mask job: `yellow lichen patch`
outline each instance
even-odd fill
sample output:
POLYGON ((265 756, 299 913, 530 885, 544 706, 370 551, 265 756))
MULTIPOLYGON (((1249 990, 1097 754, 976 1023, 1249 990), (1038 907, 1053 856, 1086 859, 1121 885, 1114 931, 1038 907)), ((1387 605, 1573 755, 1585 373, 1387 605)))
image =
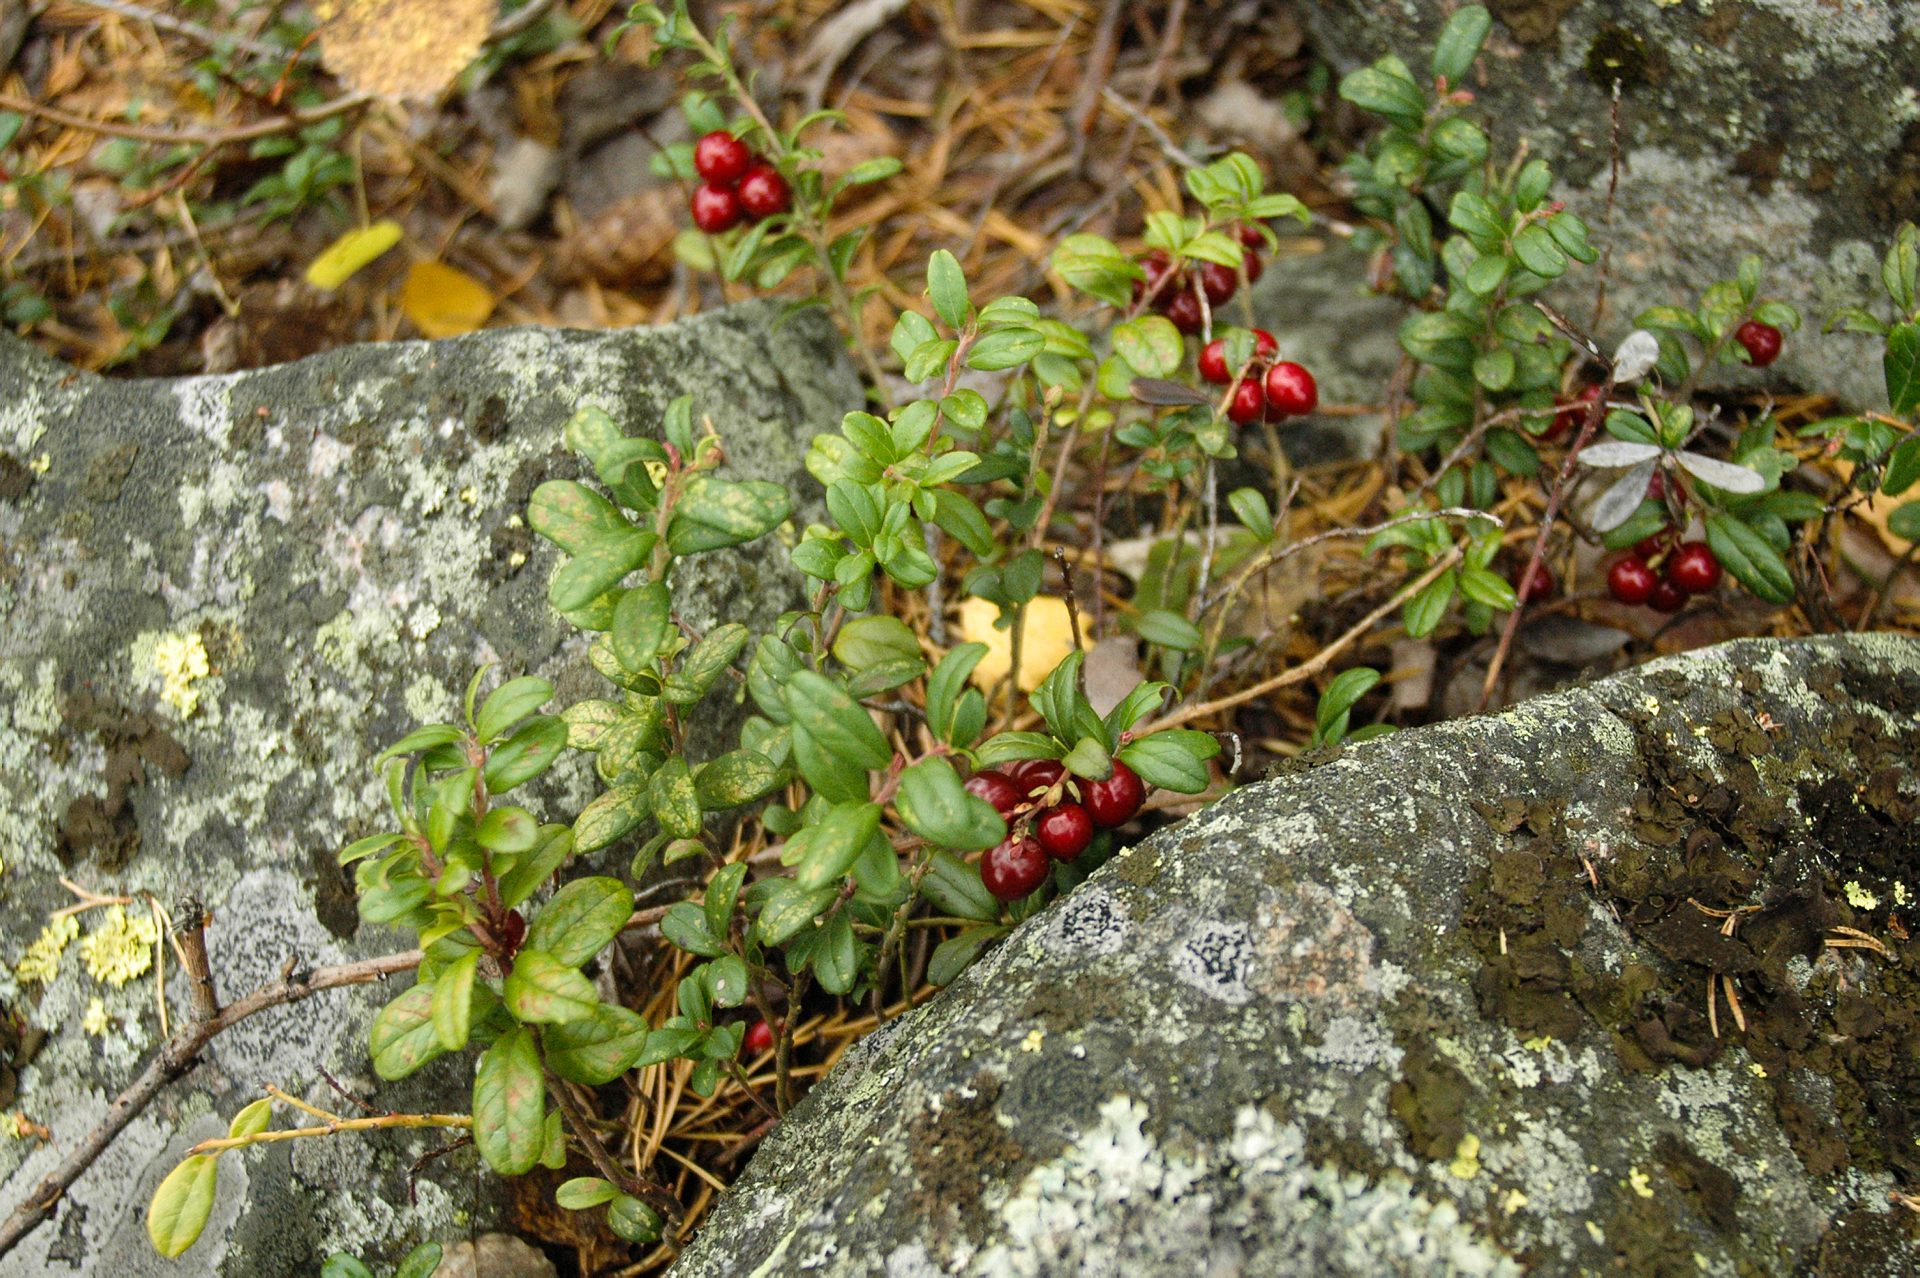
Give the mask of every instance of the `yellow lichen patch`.
POLYGON ((117 987, 151 970, 154 947, 159 939, 158 925, 150 916, 141 913, 130 917, 123 906, 115 905, 108 910, 102 923, 81 942, 81 956, 94 980, 117 987))
POLYGON ((1021 1051, 1031 1053, 1040 1051, 1045 1038, 1045 1030, 1036 1027, 1027 1034, 1021 1045, 1021 1051))
MULTIPOLYGON (((1074 651, 1072 624, 1067 604, 1059 598, 1040 596, 1027 603, 1021 628, 1022 636, 1018 685, 1022 691, 1032 692, 1061 661, 1074 651)), ((991 690, 1005 678, 1012 665, 1013 627, 995 628, 999 607, 985 599, 969 598, 960 605, 958 630, 964 641, 985 643, 989 651, 972 671, 972 680, 982 688, 991 690)))
POLYGON ((110 1022, 102 998, 96 997, 91 999, 81 1022, 83 1031, 92 1037, 103 1037, 109 1028, 110 1022))
POLYGON ((1877 897, 1856 880, 1850 880, 1843 886, 1848 903, 1856 908, 1866 910, 1878 909, 1879 902, 1877 897))
POLYGON ((1479 1137, 1469 1132, 1462 1136, 1458 1142, 1453 1160, 1449 1167, 1450 1174, 1459 1179, 1472 1179, 1480 1172, 1479 1154, 1481 1145, 1479 1137))
POLYGON ((1649 1177, 1637 1167, 1629 1167, 1628 1176, 1628 1182, 1634 1193, 1641 1198, 1650 1199, 1655 1196, 1649 1177))
POLYGON ((73 915, 61 915, 49 921, 39 936, 30 945, 15 965, 15 976, 20 984, 37 983, 48 984, 57 976, 60 957, 67 945, 78 935, 79 925, 73 915))
POLYGON ((1527 1205, 1529 1200, 1525 1194, 1518 1188, 1511 1188, 1502 1201, 1502 1208, 1505 1215, 1512 1215, 1527 1205))
POLYGON ((190 717, 197 709, 200 693, 193 685, 210 674, 210 662, 203 641, 196 632, 162 635, 154 647, 154 663, 163 680, 162 700, 175 709, 183 719, 190 717))

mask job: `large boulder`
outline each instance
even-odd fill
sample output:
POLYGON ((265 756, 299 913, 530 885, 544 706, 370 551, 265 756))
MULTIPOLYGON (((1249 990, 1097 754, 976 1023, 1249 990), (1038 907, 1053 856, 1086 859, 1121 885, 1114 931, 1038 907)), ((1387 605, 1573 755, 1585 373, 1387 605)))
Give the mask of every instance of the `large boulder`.
POLYGON ((1414 729, 1252 786, 1121 854, 925 1005, 856 1045, 765 1143, 674 1269, 678 1278, 737 1274, 1071 1274, 1788 1273, 1920 1273, 1920 1183, 1920 951, 1906 940, 1920 864, 1920 642, 1868 637, 1728 643, 1486 717, 1414 729))
MULTIPOLYGON (((543 600, 554 556, 521 519, 532 486, 577 464, 561 445, 561 426, 579 405, 600 404, 630 431, 656 431, 669 400, 686 392, 722 434, 733 472, 806 490, 804 444, 863 400, 830 322, 756 303, 655 330, 591 333, 530 329, 352 348, 260 372, 172 381, 119 381, 75 374, 8 339, 0 348, 0 921, 0 1113, 45 1125, 52 1140, 0 1139, 0 1218, 95 1124, 158 1041, 151 973, 118 985, 93 980, 76 942, 44 983, 13 970, 52 910, 75 903, 60 875, 98 893, 151 892, 168 907, 190 891, 215 910, 209 938, 218 991, 232 999, 297 963, 318 966, 405 948, 405 936, 357 923, 350 879, 333 861, 343 839, 375 831, 385 801, 371 758, 415 722, 456 715, 461 689, 479 663, 548 676, 569 700, 599 680, 543 600)), ((0 1265, 0 1275, 166 1272, 141 1228, 145 1202, 160 1175, 271 1082, 334 1108, 321 1068, 390 1109, 467 1107, 471 1064, 446 1059, 399 1087, 376 1087, 364 1043, 370 1017, 398 986, 341 989, 258 1017, 216 1040, 200 1068, 139 1117, 47 1223, 0 1265)), ((407 1166, 438 1141, 409 1132, 409 1138, 307 1140, 225 1160, 213 1223, 187 1262, 195 1273, 306 1274, 335 1246, 381 1255, 484 1223, 470 1151, 429 1164, 408 1207, 407 1166)), ((801 596, 783 557, 741 551, 690 560, 683 595, 690 625, 736 620, 763 627, 801 596)), ((546 793, 561 814, 591 796, 588 772, 559 768, 546 793)), ((109 916, 93 909, 79 917, 82 940, 109 916)), ((175 1017, 189 1003, 175 980, 175 1017)))
MULTIPOLYGON (((1864 407, 1885 406, 1877 344, 1864 337, 1817 332, 1828 313, 1842 305, 1867 305, 1884 314, 1877 262, 1901 221, 1920 219, 1920 102, 1911 91, 1920 62, 1920 4, 1913 0, 1648 2, 1625 8, 1608 0, 1490 0, 1497 22, 1471 87, 1500 148, 1527 139, 1564 180, 1560 194, 1613 246, 1607 335, 1617 338, 1632 315, 1647 304, 1688 302, 1707 283, 1732 276, 1742 254, 1761 253, 1767 261, 1766 291, 1799 304, 1810 322, 1771 370, 1774 378, 1840 394, 1864 407), (1613 216, 1607 218, 1610 86, 1620 80, 1623 164, 1613 216)), ((1301 7, 1319 48, 1344 71, 1392 51, 1423 73, 1436 33, 1452 6, 1417 0, 1316 0, 1301 7)), ((1582 322, 1590 314, 1592 271, 1583 271, 1578 292, 1562 294, 1582 322)))

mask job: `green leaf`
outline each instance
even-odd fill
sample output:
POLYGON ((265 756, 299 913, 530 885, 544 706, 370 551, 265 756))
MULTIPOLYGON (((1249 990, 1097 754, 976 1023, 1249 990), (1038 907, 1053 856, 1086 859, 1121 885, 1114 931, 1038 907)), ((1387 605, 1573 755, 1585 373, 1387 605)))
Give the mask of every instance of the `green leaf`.
POLYGON ((502 1176, 526 1174, 537 1162, 544 1146, 544 1084, 533 1031, 518 1025, 497 1039, 480 1057, 476 1069, 473 1097, 474 1143, 491 1169, 502 1176))
POLYGON ((657 541, 653 533, 631 529, 599 538, 587 544, 556 572, 549 586, 548 600, 555 609, 566 612, 583 608, 645 563, 657 541))
POLYGON ((813 837, 808 841, 806 855, 794 877, 802 889, 816 890, 838 882, 845 875, 868 841, 878 830, 882 814, 880 805, 869 802, 835 804, 811 830, 813 837))
POLYGON ((1409 638, 1420 638, 1432 633, 1453 598, 1457 583, 1457 573, 1448 571, 1429 584, 1403 606, 1403 625, 1409 638))
POLYGON ((1514 587, 1502 577, 1486 569, 1469 567, 1461 569, 1459 587, 1462 595, 1471 601, 1480 603, 1497 611, 1508 611, 1516 604, 1516 592, 1514 587))
POLYGON ((609 1181, 598 1177, 576 1177, 563 1182, 555 1192, 556 1205, 568 1210, 584 1210, 610 1201, 619 1195, 621 1191, 609 1181))
POLYGON ((1920 324, 1897 324, 1888 335, 1883 363, 1889 403, 1894 414, 1905 416, 1920 408, 1920 324))
POLYGON ((1056 738, 1070 740, 1077 739, 1079 723, 1078 708, 1085 702, 1079 691, 1078 677, 1085 657, 1084 652, 1076 650, 1063 659, 1042 682, 1030 699, 1033 708, 1041 713, 1056 738))
POLYGON ((365 837, 350 844, 336 855, 337 864, 344 867, 364 858, 381 852, 403 840, 405 836, 399 833, 384 833, 365 837))
POLYGON ((417 728, 384 750, 375 760, 376 767, 397 756, 424 752, 439 746, 459 741, 464 735, 459 727, 448 724, 435 724, 417 728))
POLYGON ((934 523, 977 555, 984 558, 992 554, 998 545, 991 526, 976 504, 963 494, 943 487, 933 494, 935 502, 934 523))
POLYGON ((1051 736, 1029 732, 1005 732, 996 735, 982 745, 976 753, 981 767, 993 767, 1006 762, 1035 758, 1058 759, 1064 754, 1064 748, 1051 736))
POLYGON ((1390 56, 1381 59, 1372 66, 1355 70, 1342 79, 1338 91, 1341 98, 1365 109, 1409 125, 1417 125, 1427 110, 1425 98, 1400 61, 1390 56))
POLYGON ((570 730, 567 722, 556 716, 543 715, 529 719, 522 723, 505 742, 490 751, 484 769, 484 778, 489 794, 499 794, 508 791, 544 773, 558 758, 567 746, 570 730))
POLYGON ((375 1278, 373 1272, 364 1264, 356 1258, 346 1253, 335 1253, 327 1258, 321 1267, 320 1278, 375 1278))
POLYGON ((1730 574, 1755 595, 1778 604, 1790 603, 1794 597, 1794 584, 1788 565, 1778 550, 1761 534, 1734 515, 1721 513, 1708 516, 1706 522, 1707 543, 1730 574))
POLYGON ((534 817, 524 808, 512 806, 490 808, 475 827, 475 840, 483 847, 495 852, 514 853, 525 851, 533 847, 538 838, 539 826, 534 817))
POLYGON ((1091 780, 1105 780, 1112 772, 1111 757, 1104 740, 1091 736, 1081 738, 1060 762, 1073 775, 1091 780))
POLYGON ((671 617, 671 597, 664 581, 652 581, 627 591, 614 610, 611 637, 615 655, 624 669, 637 673, 648 670, 661 649, 675 632, 671 617))
POLYGON ((810 670, 797 670, 781 692, 792 719, 823 750, 863 770, 872 771, 887 767, 893 752, 867 712, 842 689, 826 677, 810 670))
POLYGON ((766 902, 756 922, 756 928, 763 943, 770 945, 780 945, 809 924, 836 898, 837 889, 829 888, 811 892, 804 890, 791 880, 781 880, 766 902))
POLYGON ((1185 355, 1184 339, 1170 320, 1161 315, 1144 315, 1117 325, 1112 332, 1113 349, 1139 376, 1151 378, 1169 377, 1179 371, 1185 355))
POLYGON ((1515 235, 1513 241, 1513 253, 1527 269, 1546 279, 1554 279, 1564 273, 1568 264, 1568 258, 1545 227, 1538 223, 1530 223, 1515 235))
POLYGON ((152 1244, 162 1256, 171 1259, 183 1254, 200 1236, 210 1215, 217 1182, 216 1159, 207 1155, 193 1155, 184 1159, 164 1178, 156 1189, 146 1217, 147 1231, 152 1244))
POLYGON ((1455 193, 1449 208, 1449 222, 1469 238, 1472 243, 1484 253, 1491 254, 1496 252, 1505 240, 1505 227, 1493 208, 1481 197, 1466 190, 1455 193))
POLYGON ((668 545, 675 554, 686 555, 749 542, 778 527, 791 513, 791 499, 785 487, 770 481, 725 481, 698 474, 687 482, 668 527, 668 545))
POLYGON ((730 933, 730 924, 748 868, 745 862, 735 862, 718 871, 709 882, 702 908, 709 932, 716 938, 726 938, 730 933))
POLYGON ((414 1248, 402 1260, 392 1278, 431 1278, 442 1262, 443 1250, 439 1242, 425 1242, 414 1248))
POLYGON ((1882 493, 1896 496, 1904 492, 1920 479, 1920 432, 1908 435, 1888 456, 1881 488, 1882 493))
POLYGON ((976 868, 944 850, 935 850, 920 883, 920 894, 942 915, 988 921, 997 920, 1000 912, 999 903, 986 889, 976 868))
POLYGON ((745 625, 736 622, 723 624, 710 631, 682 657, 678 667, 665 681, 664 699, 677 704, 692 704, 704 696, 718 678, 738 656, 751 637, 745 625))
POLYGON ((568 553, 577 555, 594 543, 634 531, 633 526, 606 497, 574 481, 558 480, 543 483, 534 490, 527 507, 527 522, 534 532, 548 539, 568 553))
POLYGON ((512 970, 505 979, 502 997, 503 1003, 516 1019, 527 1023, 562 1024, 592 1016, 599 1002, 591 982, 578 970, 537 949, 523 947, 514 957, 512 970))
POLYGON ((1910 541, 1920 541, 1920 501, 1903 503, 1888 516, 1887 527, 1894 536, 1910 541))
POLYGON ((1382 677, 1379 671, 1370 668, 1358 667, 1343 672, 1332 681, 1321 695, 1316 712, 1316 731, 1324 736, 1336 720, 1349 713, 1353 706, 1368 692, 1379 683, 1382 677))
POLYGON ((671 943, 683 950, 707 958, 717 957, 725 952, 720 940, 708 926, 703 910, 693 903, 682 901, 669 907, 661 922, 662 935, 671 943))
POLYGON ((1235 490, 1228 495, 1228 504, 1241 524, 1263 542, 1273 539, 1275 521, 1265 496, 1256 488, 1244 487, 1235 490))
POLYGON ((1191 652, 1199 650, 1204 639, 1197 626, 1185 617, 1165 609, 1157 609, 1142 614, 1136 621, 1136 630, 1140 637, 1148 642, 1176 651, 1191 652))
POLYGON ((695 794, 702 810, 722 810, 750 803, 765 796, 779 787, 783 771, 764 755, 742 748, 723 755, 707 764, 694 779, 695 794))
POLYGON ((720 957, 709 965, 707 978, 715 1006, 730 1008, 739 1006, 746 997, 749 977, 745 965, 737 956, 730 954, 720 957))
POLYGON ((375 1017, 369 1033, 370 1053, 376 1074, 389 1081, 405 1078, 442 1053, 432 1018, 435 987, 430 983, 417 983, 387 1004, 375 1017))
POLYGON ((591 1086, 607 1084, 634 1067, 646 1047, 649 1032, 644 1018, 623 1007, 601 1002, 591 1016, 547 1028, 542 1035, 542 1047, 547 1064, 562 1078, 591 1086))
POLYGON ((609 1207, 607 1218, 609 1228, 619 1237, 633 1243, 645 1244, 657 1241, 661 1235, 662 1218, 654 1209, 639 1199, 622 1193, 614 1199, 609 1207))
POLYGON ((1128 743, 1120 749, 1117 757, 1135 771, 1148 785, 1187 794, 1199 793, 1207 788, 1211 778, 1204 762, 1219 753, 1219 743, 1211 734, 1185 729, 1173 729, 1152 734, 1128 743))
POLYGON ((1004 929, 997 926, 968 928, 937 946, 930 959, 926 976, 931 984, 943 987, 953 982, 974 960, 987 945, 1004 934, 1004 929))
POLYGON ((895 617, 882 615, 857 618, 843 625, 832 646, 833 656, 850 669, 859 670, 897 659, 921 659, 921 649, 914 631, 895 617))
POLYGON ((1046 344, 1044 335, 1034 329, 1022 327, 1009 327, 998 329, 979 338, 970 349, 965 360, 968 367, 980 371, 999 371, 1017 367, 1028 362, 1043 352, 1046 344))
POLYGON ((935 250, 929 259, 927 294, 940 318, 951 328, 958 330, 965 326, 970 308, 968 293, 963 271, 954 255, 946 249, 935 250))
POLYGON ((477 949, 466 953, 446 966, 435 979, 430 1007, 430 1017, 438 1046, 447 1051, 457 1051, 466 1045, 470 1032, 472 1003, 475 977, 480 954, 477 949))
POLYGON ((834 995, 846 995, 851 991, 857 971, 857 949, 848 912, 842 910, 828 922, 813 955, 813 971, 823 990, 834 995))
POLYGON ((963 643, 950 650, 935 667, 927 682, 926 702, 929 727, 937 738, 950 744, 971 744, 952 740, 957 709, 973 670, 989 650, 983 643, 963 643))
POLYGON ((1457 87, 1467 74, 1484 44, 1491 26, 1491 16, 1485 8, 1473 4, 1456 11, 1441 29, 1432 56, 1432 69, 1436 78, 1444 79, 1453 87, 1457 87))
POLYGON ((1503 345, 1478 355, 1473 362, 1474 379, 1483 387, 1492 392, 1504 391, 1512 383, 1516 370, 1516 358, 1512 349, 1503 345))
POLYGON ((968 850, 992 847, 1006 837, 1006 824, 991 804, 967 792, 946 758, 927 758, 902 772, 895 802, 901 818, 911 830, 937 847, 968 850))
POLYGON ((271 1099, 263 1097, 252 1102, 240 1110, 230 1122, 228 1134, 229 1139, 238 1139, 257 1135, 267 1130, 271 1122, 271 1099))
POLYGON ((620 839, 646 819, 650 811, 648 804, 648 786, 642 783, 616 785, 589 803, 576 820, 573 827, 574 846, 582 853, 595 851, 620 839))
POLYGON ((633 911, 633 895, 624 883, 611 877, 598 876, 576 879, 566 884, 537 912, 528 929, 524 945, 547 952, 565 966, 578 967, 600 952, 625 926, 633 911))
POLYGON ((1118 740, 1121 733, 1129 731, 1146 718, 1160 709, 1170 685, 1162 682, 1148 681, 1138 685, 1108 713, 1104 720, 1110 745, 1118 740))
POLYGON ((696 838, 702 833, 702 814, 697 792, 684 756, 674 755, 663 763, 650 779, 648 798, 649 809, 663 831, 677 838, 696 838))

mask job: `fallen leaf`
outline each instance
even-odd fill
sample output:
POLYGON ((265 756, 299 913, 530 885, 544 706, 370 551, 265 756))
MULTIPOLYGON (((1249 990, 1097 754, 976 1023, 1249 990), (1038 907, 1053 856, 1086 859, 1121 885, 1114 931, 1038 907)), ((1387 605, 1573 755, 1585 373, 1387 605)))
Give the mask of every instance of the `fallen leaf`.
POLYGON ((305 273, 306 282, 323 291, 332 291, 364 267, 392 248, 402 238, 402 228, 396 221, 382 220, 368 226, 351 230, 342 235, 312 260, 305 273))
POLYGON ((402 288, 400 303, 402 310, 425 337, 442 338, 474 331, 484 323, 493 310, 496 300, 485 284, 464 272, 436 261, 419 261, 411 267, 402 288))
MULTIPOLYGON (((1032 692, 1074 648, 1069 611, 1062 599, 1040 595, 1027 604, 1022 625, 1021 665, 1017 683, 1022 691, 1032 692)), ((993 625, 1000 612, 997 605, 983 599, 970 598, 961 603, 958 629, 964 641, 987 644, 988 654, 973 668, 972 681, 988 691, 999 684, 1011 669, 1013 626, 1001 630, 993 625)))
POLYGON ((324 66, 355 89, 385 99, 434 99, 478 56, 498 7, 494 0, 314 0, 313 11, 321 23, 318 34, 324 66))

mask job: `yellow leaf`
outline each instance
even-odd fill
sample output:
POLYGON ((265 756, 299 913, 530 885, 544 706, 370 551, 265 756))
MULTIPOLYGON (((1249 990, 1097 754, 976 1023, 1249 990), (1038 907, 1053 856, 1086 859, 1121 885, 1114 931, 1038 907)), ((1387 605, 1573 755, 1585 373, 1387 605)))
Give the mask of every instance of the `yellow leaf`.
MULTIPOLYGON (((1022 691, 1032 692, 1074 648, 1070 615, 1064 600, 1040 595, 1027 604, 1022 625, 1021 666, 1017 683, 1022 691)), ((998 606, 984 599, 970 598, 960 604, 959 631, 963 641, 987 644, 988 652, 972 671, 972 681, 989 691, 1003 680, 1012 666, 1012 626, 998 630, 993 624, 999 613, 998 606)))
POLYGON ((402 288, 400 303, 403 311, 426 338, 441 338, 474 331, 484 323, 494 308, 495 299, 485 284, 464 272, 439 262, 421 261, 411 267, 402 288))
POLYGON ((331 291, 398 243, 402 236, 402 229, 396 221, 382 220, 369 226, 348 231, 337 239, 325 250, 314 258, 307 269, 305 277, 309 285, 325 291, 331 291))
POLYGON ((477 57, 499 5, 492 0, 314 0, 313 9, 321 24, 318 32, 324 65, 355 89, 387 99, 432 100, 477 57))

